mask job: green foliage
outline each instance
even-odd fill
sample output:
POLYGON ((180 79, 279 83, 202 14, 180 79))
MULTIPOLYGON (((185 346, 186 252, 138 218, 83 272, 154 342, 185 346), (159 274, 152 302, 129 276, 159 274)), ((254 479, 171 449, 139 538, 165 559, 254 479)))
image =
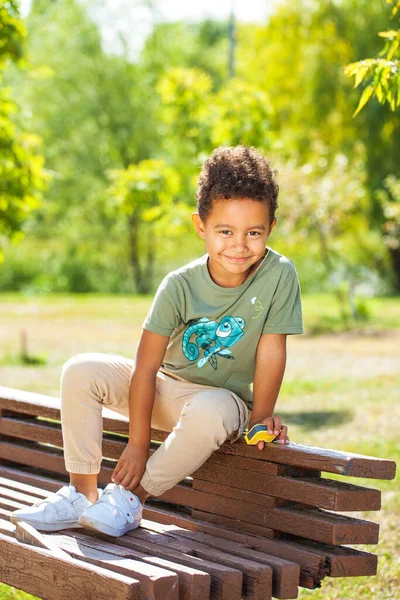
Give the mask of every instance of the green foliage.
POLYGON ((383 238, 386 245, 393 250, 398 250, 400 247, 400 180, 392 175, 386 178, 384 182, 385 188, 380 192, 379 197, 381 201, 384 215, 386 219, 384 226, 384 236, 383 238))
MULTIPOLYGON (((375 96, 380 104, 388 103, 393 112, 400 104, 400 29, 396 30, 391 30, 379 32, 379 36, 385 40, 385 44, 383 49, 379 54, 385 58, 370 59, 366 59, 347 65, 345 69, 346 76, 350 77, 355 76, 354 88, 358 87, 363 81, 370 81, 362 93, 357 109, 352 116, 356 116, 372 97, 375 96)), ((394 4, 391 17, 395 17, 400 11, 400 0, 385 0, 390 4, 394 4)))
MULTIPOLYGON (((17 242, 23 235, 22 228, 27 216, 39 206, 42 197, 42 193, 46 186, 47 176, 44 171, 44 161, 37 151, 40 144, 40 138, 36 135, 23 132, 17 123, 17 104, 12 100, 10 89, 4 86, 0 90, 0 260, 2 256, 1 244, 7 237, 17 242)), ((0 83, 2 83, 4 72, 11 62, 20 63, 24 52, 24 45, 27 34, 25 28, 20 21, 17 2, 12 1, 0 4, 0 83)))
POLYGON ((127 219, 129 235, 130 259, 135 278, 136 290, 140 293, 149 293, 153 287, 154 265, 156 258, 157 241, 163 238, 170 222, 180 218, 179 211, 186 208, 174 203, 179 187, 180 181, 178 173, 161 159, 149 159, 130 165, 126 170, 114 170, 109 173, 113 183, 109 190, 110 200, 109 204, 110 210, 121 214, 127 219))

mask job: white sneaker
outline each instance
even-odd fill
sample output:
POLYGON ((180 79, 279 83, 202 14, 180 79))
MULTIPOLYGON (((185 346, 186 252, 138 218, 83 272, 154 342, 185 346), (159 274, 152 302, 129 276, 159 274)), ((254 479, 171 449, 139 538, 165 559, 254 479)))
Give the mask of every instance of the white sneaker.
POLYGON ((110 483, 105 488, 102 495, 97 502, 84 511, 79 518, 78 523, 84 527, 115 537, 119 537, 123 535, 128 531, 139 527, 142 515, 143 506, 137 496, 125 488, 121 485, 110 483))
MULTIPOLYGON (((84 494, 77 492, 75 486, 74 485, 64 486, 59 490, 48 497, 37 501, 31 506, 18 509, 10 515, 11 522, 15 524, 20 521, 24 521, 39 530, 44 531, 56 531, 68 528, 80 528, 78 521, 81 514, 94 503, 88 500, 84 494)), ((99 499, 102 494, 102 490, 98 489, 99 499)))

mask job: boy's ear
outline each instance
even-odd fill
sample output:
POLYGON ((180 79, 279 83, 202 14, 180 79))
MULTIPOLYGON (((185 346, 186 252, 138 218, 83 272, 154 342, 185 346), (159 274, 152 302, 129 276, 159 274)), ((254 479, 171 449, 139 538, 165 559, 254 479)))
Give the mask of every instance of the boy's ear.
POLYGON ((270 224, 268 232, 268 234, 269 236, 271 232, 274 227, 275 227, 277 220, 278 219, 274 218, 273 222, 270 224))
POLYGON ((205 231, 204 224, 198 212, 194 212, 191 217, 195 228, 199 236, 203 239, 205 238, 205 231))

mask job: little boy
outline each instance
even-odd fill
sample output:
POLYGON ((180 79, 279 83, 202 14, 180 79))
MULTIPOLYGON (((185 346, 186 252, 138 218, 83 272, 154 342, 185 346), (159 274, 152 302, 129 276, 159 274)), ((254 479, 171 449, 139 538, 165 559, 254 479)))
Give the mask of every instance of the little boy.
MULTIPOLYGON (((274 171, 264 157, 251 147, 217 148, 203 165, 196 193, 198 210, 192 217, 196 231, 205 241, 207 254, 166 276, 159 287, 145 322, 134 362, 119 355, 94 353, 76 355, 64 365, 61 381, 62 423, 66 469, 70 474, 70 484, 32 507, 14 511, 12 521, 23 519, 39 529, 52 530, 82 526, 117 537, 140 525, 143 505, 149 496, 158 496, 200 467, 221 444, 238 440, 245 429, 262 422, 279 436, 278 443, 288 443, 287 427, 273 414, 286 365, 286 336, 303 332, 299 281, 292 261, 265 245, 276 222, 278 187, 274 171), (129 417, 129 440, 113 472, 112 481, 103 491, 97 489, 97 476, 101 465, 102 405, 129 417), (148 459, 151 427, 171 432, 163 444, 148 459)), ((258 442, 259 451, 265 442, 258 442)))

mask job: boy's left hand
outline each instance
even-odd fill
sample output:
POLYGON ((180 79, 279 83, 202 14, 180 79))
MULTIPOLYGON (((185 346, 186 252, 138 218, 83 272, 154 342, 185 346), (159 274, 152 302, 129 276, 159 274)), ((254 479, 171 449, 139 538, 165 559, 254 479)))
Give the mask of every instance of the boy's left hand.
MULTIPOLYGON (((288 431, 288 427, 282 424, 282 419, 279 415, 275 415, 261 420, 251 421, 248 428, 250 430, 254 425, 258 424, 262 424, 266 425, 269 434, 274 433, 278 437, 273 441, 277 441, 282 444, 289 444, 288 431)), ((265 441, 259 441, 256 447, 260 450, 263 450, 265 446, 265 441)))

